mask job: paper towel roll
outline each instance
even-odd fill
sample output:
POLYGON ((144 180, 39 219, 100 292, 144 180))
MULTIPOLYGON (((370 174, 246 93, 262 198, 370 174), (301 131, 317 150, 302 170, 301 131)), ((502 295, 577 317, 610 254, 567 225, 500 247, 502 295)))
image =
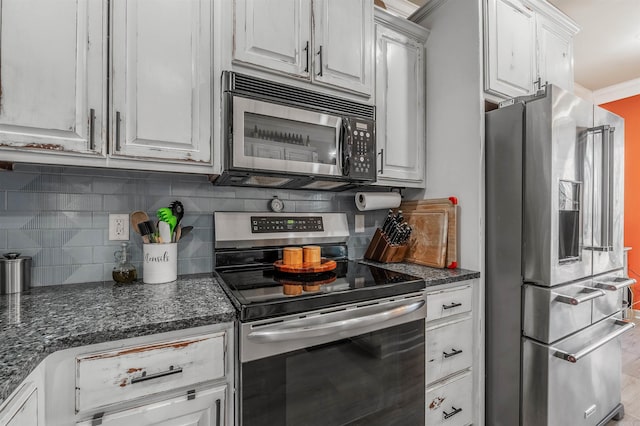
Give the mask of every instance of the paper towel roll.
POLYGON ((355 195, 355 201, 357 208, 361 211, 396 208, 401 204, 401 195, 396 192, 357 192, 355 195))

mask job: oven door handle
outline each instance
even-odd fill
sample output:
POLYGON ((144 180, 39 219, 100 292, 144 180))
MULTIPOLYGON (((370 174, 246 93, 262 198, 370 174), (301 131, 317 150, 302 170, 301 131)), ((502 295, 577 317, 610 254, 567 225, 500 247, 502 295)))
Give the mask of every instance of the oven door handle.
POLYGON ((373 325, 406 315, 416 311, 425 305, 425 301, 422 300, 408 304, 401 305, 385 311, 367 315, 326 323, 303 326, 288 327, 285 325, 276 326, 267 330, 261 330, 251 331, 247 336, 248 339, 263 343, 294 340, 331 335, 343 331, 360 328, 373 325))
POLYGON ((569 362, 574 363, 614 339, 635 327, 635 323, 620 320, 616 320, 614 324, 621 326, 620 328, 574 353, 571 353, 556 349, 553 354, 555 356, 569 362))

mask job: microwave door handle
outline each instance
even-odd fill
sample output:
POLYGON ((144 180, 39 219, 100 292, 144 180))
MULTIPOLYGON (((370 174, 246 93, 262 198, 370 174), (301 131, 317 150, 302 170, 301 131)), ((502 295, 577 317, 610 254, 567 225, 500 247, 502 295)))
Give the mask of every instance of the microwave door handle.
POLYGON ((350 172, 351 164, 350 152, 347 152, 351 145, 351 129, 347 118, 342 118, 341 121, 342 126, 341 129, 341 135, 339 139, 340 146, 338 148, 338 152, 342 152, 341 157, 342 162, 341 167, 343 176, 349 176, 350 172))

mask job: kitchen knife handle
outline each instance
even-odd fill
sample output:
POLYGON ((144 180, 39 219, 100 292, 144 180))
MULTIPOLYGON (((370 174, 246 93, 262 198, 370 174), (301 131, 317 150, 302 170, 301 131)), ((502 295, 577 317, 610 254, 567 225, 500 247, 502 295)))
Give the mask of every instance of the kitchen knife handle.
POLYGON ((461 412, 462 411, 464 411, 460 408, 456 408, 452 406, 451 408, 453 411, 449 413, 443 410, 443 415, 444 419, 448 419, 461 412))
POLYGON ((319 67, 320 69, 317 75, 321 77, 323 76, 323 68, 322 45, 319 48, 318 54, 319 56, 319 67))
POLYGON ((445 359, 463 353, 463 351, 461 350, 457 350, 453 348, 452 347, 452 352, 448 353, 447 352, 443 352, 443 356, 445 359))
POLYGON ((379 151, 378 156, 379 154, 381 159, 380 162, 381 167, 378 173, 382 175, 384 172, 384 148, 383 148, 379 151))
POLYGON ((116 111, 116 120, 115 118, 116 124, 115 122, 116 127, 115 132, 116 152, 120 152, 120 124, 121 120, 119 111, 116 111))
POLYGON ((306 59, 306 63, 304 71, 307 72, 309 71, 309 41, 307 41, 306 44, 305 48, 303 49, 305 52, 306 59))
POLYGON ((89 139, 89 150, 91 151, 95 150, 94 128, 95 122, 95 109, 91 108, 89 112, 89 135, 88 133, 89 139))

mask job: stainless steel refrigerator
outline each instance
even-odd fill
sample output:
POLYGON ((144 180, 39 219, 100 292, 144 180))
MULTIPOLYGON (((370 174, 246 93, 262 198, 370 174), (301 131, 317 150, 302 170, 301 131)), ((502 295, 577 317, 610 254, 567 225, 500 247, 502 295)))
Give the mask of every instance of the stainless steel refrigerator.
POLYGON ((511 100, 504 106, 486 114, 486 424, 491 426, 538 425, 578 426, 600 424, 625 414, 620 402, 621 354, 618 336, 632 328, 634 324, 622 321, 621 307, 623 289, 635 282, 623 274, 624 123, 621 118, 555 86, 549 85, 535 96, 511 100))

